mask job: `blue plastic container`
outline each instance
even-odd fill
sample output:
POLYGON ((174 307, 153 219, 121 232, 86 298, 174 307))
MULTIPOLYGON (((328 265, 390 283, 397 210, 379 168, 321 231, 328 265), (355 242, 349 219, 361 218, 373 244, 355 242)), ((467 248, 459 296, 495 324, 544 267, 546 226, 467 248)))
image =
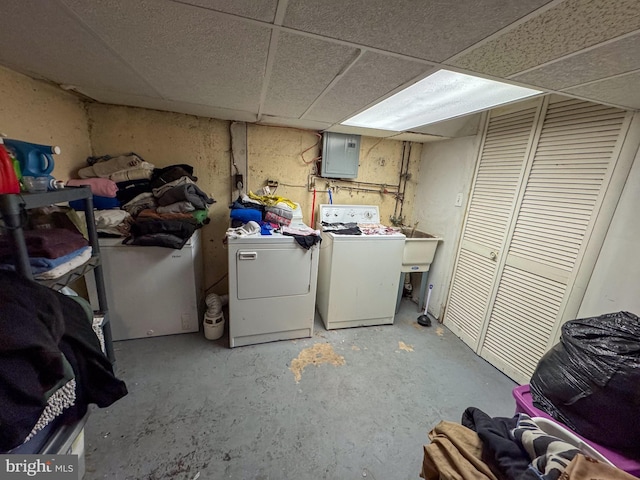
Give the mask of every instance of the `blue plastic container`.
POLYGON ((5 138, 3 143, 12 150, 20 165, 21 175, 36 177, 49 176, 54 168, 54 161, 52 155, 61 153, 59 146, 49 146, 37 144, 5 138))

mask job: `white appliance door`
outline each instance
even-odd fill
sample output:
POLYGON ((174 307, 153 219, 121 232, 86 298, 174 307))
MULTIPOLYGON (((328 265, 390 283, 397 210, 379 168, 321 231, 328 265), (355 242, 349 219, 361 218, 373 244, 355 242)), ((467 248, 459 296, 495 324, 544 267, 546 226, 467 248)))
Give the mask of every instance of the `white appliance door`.
POLYGON ((313 252, 296 246, 270 248, 263 245, 249 245, 240 247, 236 254, 237 286, 237 298, 241 300, 301 295, 305 295, 309 293, 312 281, 311 277, 312 269, 309 259, 313 252))
POLYGON ((192 247, 186 246, 180 250, 158 247, 148 247, 117 245, 110 246, 102 245, 101 250, 105 284, 109 306, 109 316, 114 340, 122 340, 198 331, 198 320, 196 280, 192 247))

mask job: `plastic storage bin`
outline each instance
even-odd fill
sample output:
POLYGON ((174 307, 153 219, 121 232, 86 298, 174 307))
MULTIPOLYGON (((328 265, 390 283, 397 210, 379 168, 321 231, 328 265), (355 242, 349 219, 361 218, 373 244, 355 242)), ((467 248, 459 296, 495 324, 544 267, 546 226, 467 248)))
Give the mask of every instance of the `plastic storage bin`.
POLYGON ((533 401, 529 385, 527 384, 515 388, 512 393, 516 402, 516 413, 524 413, 532 417, 541 417, 555 423, 568 432, 579 439, 602 455, 618 468, 634 476, 640 476, 640 461, 628 458, 621 454, 611 450, 585 438, 572 431, 566 426, 556 420, 546 413, 538 409, 533 405, 533 401))

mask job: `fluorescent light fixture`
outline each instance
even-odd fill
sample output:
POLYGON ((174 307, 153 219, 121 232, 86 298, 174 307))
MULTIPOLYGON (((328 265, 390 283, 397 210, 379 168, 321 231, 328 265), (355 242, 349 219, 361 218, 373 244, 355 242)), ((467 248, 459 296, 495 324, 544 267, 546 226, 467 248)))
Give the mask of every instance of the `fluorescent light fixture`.
POLYGON ((446 70, 439 70, 433 74, 345 121, 341 123, 345 125, 396 131, 401 131, 480 111, 542 93, 535 90, 446 70))

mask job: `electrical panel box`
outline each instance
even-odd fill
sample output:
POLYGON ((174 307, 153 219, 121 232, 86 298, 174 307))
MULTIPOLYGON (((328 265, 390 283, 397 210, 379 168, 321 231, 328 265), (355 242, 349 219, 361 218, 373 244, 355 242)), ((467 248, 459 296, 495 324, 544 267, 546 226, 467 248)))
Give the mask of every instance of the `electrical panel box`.
POLYGON ((360 135, 354 135, 328 132, 323 133, 323 141, 321 171, 321 176, 329 178, 356 178, 357 176, 359 162, 360 144, 361 139, 360 135))

